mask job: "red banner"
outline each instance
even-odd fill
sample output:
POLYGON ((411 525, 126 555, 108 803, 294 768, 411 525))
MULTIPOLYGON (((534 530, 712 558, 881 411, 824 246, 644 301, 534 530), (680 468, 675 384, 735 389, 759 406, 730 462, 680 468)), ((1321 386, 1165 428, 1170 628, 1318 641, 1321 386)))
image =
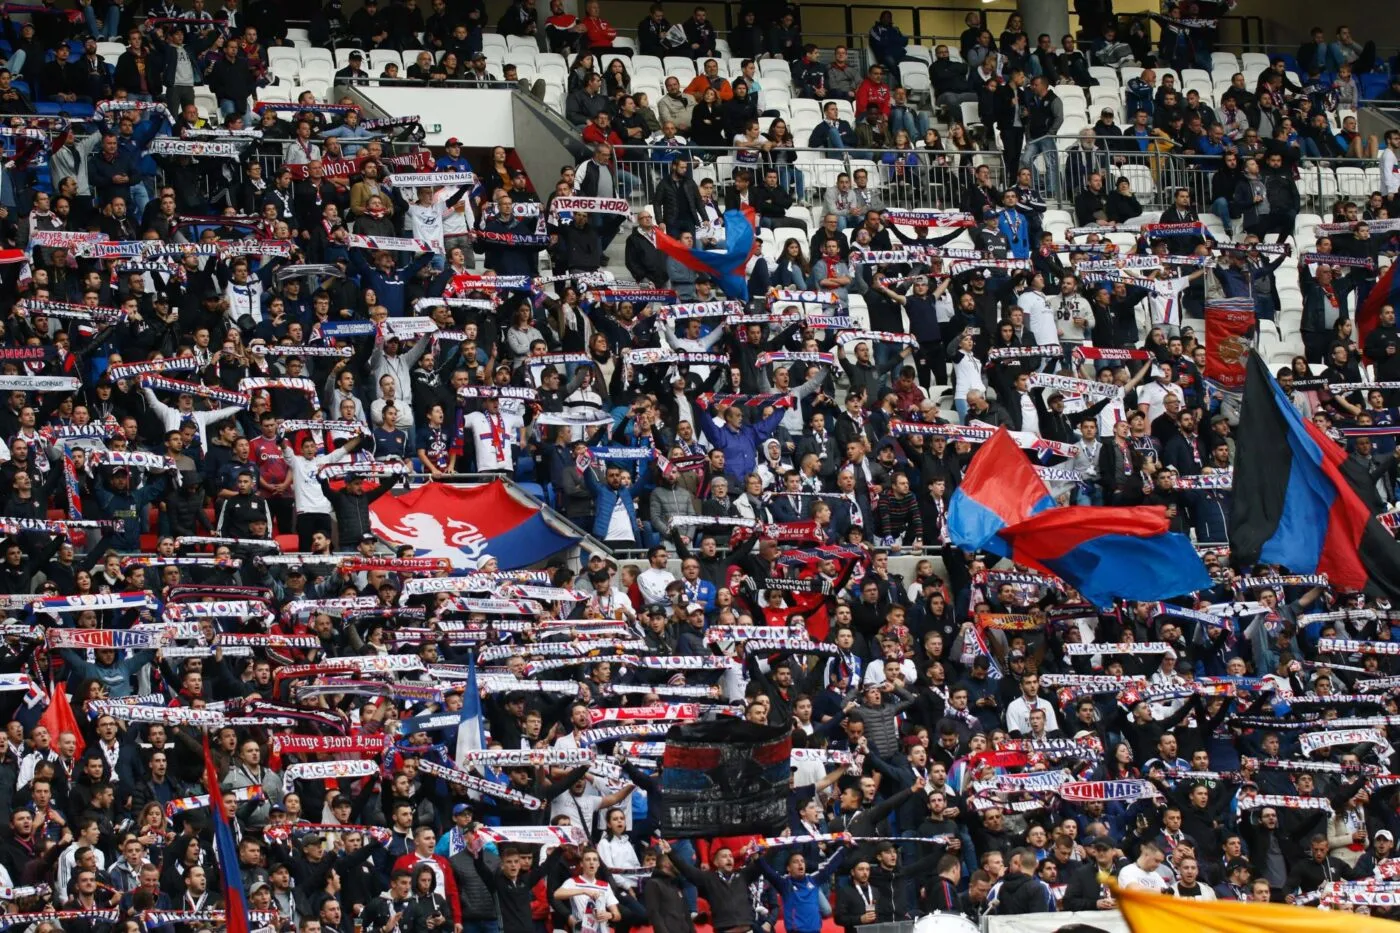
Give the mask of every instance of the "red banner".
POLYGON ((1208 304, 1204 310, 1206 358, 1205 378, 1226 391, 1241 391, 1245 383, 1245 364, 1257 325, 1252 299, 1221 299, 1208 304))

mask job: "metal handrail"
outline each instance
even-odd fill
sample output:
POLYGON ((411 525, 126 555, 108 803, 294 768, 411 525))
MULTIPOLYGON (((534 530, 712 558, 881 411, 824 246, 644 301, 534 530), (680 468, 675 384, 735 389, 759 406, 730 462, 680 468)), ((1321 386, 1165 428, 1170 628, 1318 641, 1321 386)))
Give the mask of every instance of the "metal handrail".
MULTIPOLYGON (((779 181, 800 205, 821 205, 821 199, 811 191, 828 189, 836 183, 836 174, 866 168, 870 189, 879 192, 886 206, 904 208, 943 207, 958 203, 961 191, 972 183, 975 166, 987 165, 993 186, 1002 190, 1016 179, 1007 179, 1003 153, 995 149, 947 150, 938 153, 947 164, 934 164, 921 157, 930 150, 904 150, 922 158, 897 173, 879 159, 895 150, 818 150, 805 148, 782 151, 796 154, 796 161, 779 167, 779 181)), ((1176 188, 1186 188, 1200 211, 1210 208, 1212 182, 1221 158, 1212 156, 1094 150, 1092 158, 1077 156, 1077 137, 1057 137, 1057 151, 1049 155, 1056 173, 1055 195, 1046 199, 1054 207, 1069 207, 1091 169, 1109 173, 1105 188, 1111 193, 1119 177, 1128 177, 1145 212, 1169 208, 1176 188)), ((732 185, 732 169, 751 167, 737 162, 737 149, 704 147, 666 148, 624 144, 616 166, 625 172, 621 187, 634 199, 650 203, 673 158, 682 151, 698 161, 693 169, 696 179, 711 178, 721 190, 732 185)), ((1375 159, 1303 159, 1298 165, 1301 200, 1319 213, 1329 210, 1334 196, 1365 197, 1371 190, 1342 190, 1332 167, 1376 168, 1375 159)), ((1046 183, 1051 164, 1042 154, 1038 188, 1043 195, 1051 193, 1046 183)), ((771 164, 761 159, 755 166, 755 178, 771 164)))

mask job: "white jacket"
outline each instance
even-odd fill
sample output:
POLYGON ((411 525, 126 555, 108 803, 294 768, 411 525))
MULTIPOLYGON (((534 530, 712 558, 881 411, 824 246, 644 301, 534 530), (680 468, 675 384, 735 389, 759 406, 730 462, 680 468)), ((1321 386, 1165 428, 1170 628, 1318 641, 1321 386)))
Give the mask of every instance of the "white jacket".
POLYGON ((165 432, 179 430, 187 420, 195 424, 201 450, 207 454, 209 448, 206 431, 207 426, 235 416, 244 409, 239 406, 230 406, 210 411, 193 411, 187 415, 176 408, 167 405, 159 400, 152 389, 143 386, 142 391, 154 412, 161 418, 165 432))
POLYGON ((350 452, 344 445, 333 452, 308 460, 293 452, 289 444, 284 449, 284 456, 292 476, 295 507, 296 513, 312 513, 330 515, 332 511, 331 504, 321 488, 318 471, 321 467, 344 460, 350 452))

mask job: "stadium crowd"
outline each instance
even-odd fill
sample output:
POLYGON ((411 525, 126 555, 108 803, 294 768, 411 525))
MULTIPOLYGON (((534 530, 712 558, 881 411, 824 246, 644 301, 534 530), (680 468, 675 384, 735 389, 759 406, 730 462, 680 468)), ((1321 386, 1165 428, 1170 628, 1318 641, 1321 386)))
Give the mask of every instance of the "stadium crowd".
MULTIPOLYGON (((757 134, 753 87, 703 74, 655 104, 627 96, 625 64, 599 75, 591 58, 617 38, 591 0, 577 18, 553 1, 543 41, 581 53, 568 113, 585 116, 593 155, 543 186, 507 151, 426 150, 412 119, 363 120, 352 103, 252 104, 287 11, 195 6, 43 5, 11 37, 0 97, 14 114, 37 102, 93 106, 91 135, 58 114, 20 118, 8 133, 0 203, 1 587, 7 618, 0 630, 0 924, 41 932, 222 929, 234 923, 308 933, 602 933, 619 930, 818 933, 947 912, 968 916, 1114 908, 1101 877, 1186 898, 1284 901, 1382 913, 1400 819, 1390 737, 1398 716, 1390 603, 1277 568, 1232 566, 1227 545, 1239 399, 1206 381, 1207 348, 1193 325, 1209 303, 1233 298, 1267 328, 1282 323, 1283 262, 1296 258, 1302 352, 1276 376, 1290 401, 1374 480, 1376 509, 1395 500, 1400 340, 1390 303, 1362 337, 1356 318, 1396 252, 1400 137, 1330 139, 1325 115, 1379 59, 1347 31, 1299 51, 1310 85, 1289 89, 1275 70, 1209 121, 1189 95, 1145 95, 1130 130, 1088 137, 1089 157, 1043 178, 1028 160, 1055 132, 1052 88, 1080 87, 1091 61, 1192 62, 1211 51, 1209 29, 1170 25, 1160 46, 1087 15, 1089 58, 1068 40, 1032 52, 1015 16, 998 44, 971 15, 960 54, 987 82, 936 59, 932 85, 945 109, 975 98, 1000 134, 1016 186, 997 191, 986 166, 954 165, 958 194, 934 212, 881 204, 860 175, 837 179, 812 238, 707 274, 670 245, 726 247, 744 209, 777 227, 802 183, 773 128, 757 134), (961 549, 948 534, 948 508, 987 426, 1011 428, 1060 503, 1159 506, 1200 545, 1215 585, 1170 601, 1089 605, 1061 581, 961 549), (519 572, 488 557, 467 577, 381 540, 372 506, 398 486, 487 473, 522 482, 610 551, 519 572), (791 731, 791 791, 766 835, 715 820, 705 834, 668 837, 663 740, 669 725, 726 717, 791 731), (1308 145, 1379 160, 1381 188, 1360 203, 1338 198, 1314 246, 1289 257, 1300 205, 1291 171, 1308 145), (1112 166, 1150 152, 1156 135, 1223 161, 1208 204, 1183 187, 1149 225, 1112 166), (639 138, 681 150, 659 164, 654 198, 628 227, 636 177, 617 153, 639 138), (735 179, 697 181, 677 136, 754 153, 735 179), (1068 246, 1040 221, 1049 197, 1074 208, 1068 246), (109 70, 93 40, 120 36, 130 47, 109 70), (1201 210, 1240 230, 1237 246, 1209 235, 1201 210), (209 127, 192 98, 210 88, 224 117, 209 127)), ((785 57, 804 92, 869 102, 849 144, 839 119, 818 149, 938 149, 896 84, 905 38, 882 16, 859 81, 840 54, 825 68, 787 10, 749 13, 728 40, 736 54, 785 57)), ((347 19, 334 1, 311 20, 314 42, 435 50, 402 78, 429 84, 482 68, 484 9, 369 2, 347 19)), ((706 59, 717 35, 701 8, 676 29, 656 7, 638 37, 706 59)), ((518 0, 496 29, 525 36, 540 28, 532 0, 518 0)), ((1194 2, 1162 18, 1207 21, 1194 2)), ((354 55, 336 81, 366 77, 354 55)))
MULTIPOLYGON (((1297 178, 1300 159, 1375 158, 1381 141, 1359 133, 1353 111, 1367 98, 1400 102, 1400 68, 1395 60, 1379 63, 1393 78, 1363 90, 1362 81, 1378 72, 1375 45, 1362 46, 1343 25, 1331 41, 1318 29, 1294 56, 1269 55, 1267 67, 1230 75, 1226 90, 1211 89, 1217 4, 1206 2, 1160 16, 1139 15, 1126 28, 1112 15, 1084 19, 1083 37, 1040 35, 1032 42, 1018 13, 1011 13, 997 39, 979 11, 970 12, 958 44, 936 44, 931 59, 919 58, 886 10, 870 28, 861 59, 843 44, 829 51, 802 39, 794 8, 766 29, 747 13, 723 41, 700 8, 682 24, 672 27, 660 3, 639 26, 637 53, 657 66, 672 55, 695 58, 694 78, 671 73, 643 78, 631 48, 613 45, 617 32, 590 7, 578 32, 548 30, 550 50, 572 56, 564 114, 588 143, 610 142, 624 162, 733 159, 735 175, 748 173, 748 189, 759 191, 766 169, 777 168, 779 187, 802 198, 801 149, 877 163, 879 201, 896 207, 921 204, 929 186, 948 191, 953 202, 974 186, 975 155, 1000 149, 1007 182, 1029 167, 1033 181, 1020 193, 1022 210, 1039 210, 1044 197, 1073 196, 1096 170, 1124 198, 1109 220, 1128 220, 1142 210, 1132 190, 1122 191, 1122 165, 1149 164, 1157 181, 1165 154, 1192 171, 1215 175, 1208 190, 1227 187, 1219 214, 1227 227, 1248 210, 1231 196, 1247 159, 1280 154, 1282 173, 1297 178), (821 117, 795 128, 796 116, 759 103, 764 86, 818 107, 821 117), (1224 164, 1225 152, 1237 153, 1239 165, 1224 164)), ((845 215, 859 207, 840 197, 825 207, 845 215)), ((781 198, 770 217, 782 218, 781 198)), ((756 199, 772 208, 765 192, 756 199)))

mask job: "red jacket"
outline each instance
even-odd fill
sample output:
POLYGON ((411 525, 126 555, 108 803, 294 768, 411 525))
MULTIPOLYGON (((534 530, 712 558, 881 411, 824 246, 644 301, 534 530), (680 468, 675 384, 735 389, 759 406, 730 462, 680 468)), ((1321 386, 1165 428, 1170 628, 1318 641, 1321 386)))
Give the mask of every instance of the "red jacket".
POLYGON ((439 884, 436 889, 437 893, 442 894, 451 907, 454 924, 462 924, 461 905, 453 869, 446 857, 434 854, 428 858, 421 858, 416 853, 410 852, 398 858, 392 866, 392 872, 402 869, 413 873, 417 865, 424 862, 431 862, 439 879, 439 884))
POLYGON ((599 17, 585 17, 582 21, 586 29, 586 35, 588 47, 594 49, 611 47, 618 34, 617 30, 599 17))
POLYGON ((589 123, 582 132, 582 140, 593 145, 605 142, 612 145, 615 159, 624 159, 625 157, 622 147, 623 140, 616 130, 609 128, 606 138, 596 123, 589 123))
POLYGON ((883 114, 888 117, 891 111, 891 94, 889 88, 882 83, 877 83, 866 77, 856 91, 855 109, 857 116, 864 114, 871 104, 878 106, 883 114))

